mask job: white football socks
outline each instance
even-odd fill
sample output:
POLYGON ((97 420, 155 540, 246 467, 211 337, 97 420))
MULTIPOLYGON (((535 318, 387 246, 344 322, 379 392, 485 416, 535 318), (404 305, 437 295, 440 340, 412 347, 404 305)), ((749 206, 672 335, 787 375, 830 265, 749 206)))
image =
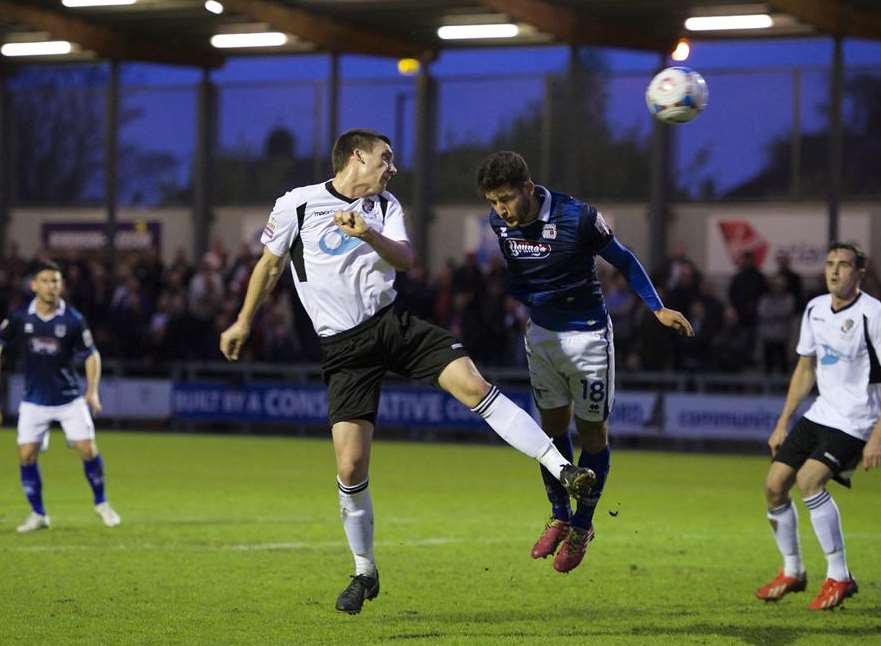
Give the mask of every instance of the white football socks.
POLYGON ((791 500, 783 505, 768 510, 767 515, 779 550, 784 560, 784 574, 789 577, 801 577, 804 572, 798 529, 798 518, 795 506, 791 500))
POLYGON ((828 491, 824 490, 819 493, 803 500, 810 512, 811 520, 816 535, 827 560, 827 577, 839 581, 845 581, 851 578, 846 562, 843 534, 839 510, 831 495, 828 491))
POLYGON ((491 386, 489 391, 480 403, 470 410, 480 415, 501 438, 518 451, 536 460, 558 479, 563 467, 571 463, 555 447, 551 438, 546 435, 532 417, 498 390, 497 386, 491 386))
POLYGON ((343 485, 338 478, 339 502, 344 530, 355 561, 355 575, 373 575, 376 571, 373 548, 374 523, 372 502, 368 486, 368 480, 349 486, 343 485))

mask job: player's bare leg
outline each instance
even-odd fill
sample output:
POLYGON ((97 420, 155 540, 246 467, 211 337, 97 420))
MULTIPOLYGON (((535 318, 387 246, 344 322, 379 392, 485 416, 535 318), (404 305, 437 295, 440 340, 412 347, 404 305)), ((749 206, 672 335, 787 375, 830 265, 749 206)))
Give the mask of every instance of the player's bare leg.
POLYGON ((807 579, 804 569, 798 531, 798 517, 796 508, 788 494, 796 480, 796 471, 790 466, 781 462, 772 462, 765 483, 764 490, 767 506, 767 516, 777 545, 783 559, 783 566, 775 577, 755 591, 755 597, 765 601, 777 601, 787 594, 805 590, 807 579))
POLYGON ((93 499, 95 512, 99 516, 106 527, 115 527, 121 524, 121 519, 117 512, 112 508, 106 498, 105 493, 104 464, 94 440, 86 440, 74 441, 73 446, 79 454, 83 462, 84 472, 93 493, 93 499))
POLYGON ((593 517, 609 472, 610 464, 610 457, 608 445, 608 422, 592 422, 576 417, 575 422, 582 446, 581 454, 578 463, 580 467, 590 469, 596 473, 597 479, 589 497, 579 501, 571 520, 571 527, 554 560, 554 569, 562 573, 569 572, 580 565, 586 553, 588 546, 595 536, 593 517))
POLYGON ((470 358, 461 356, 446 366, 438 377, 439 386, 483 418, 497 434, 511 446, 545 466, 563 485, 572 497, 579 499, 587 496, 595 480, 595 474, 589 470, 576 467, 560 453, 551 440, 529 415, 483 378, 470 358))
POLYGON ((42 482, 37 461, 42 442, 22 444, 18 446, 21 482, 24 493, 31 507, 31 511, 22 524, 17 527, 17 533, 28 533, 43 529, 48 529, 50 525, 50 520, 44 509, 42 497, 42 482))
POLYGON ((332 432, 337 468, 337 479, 341 516, 345 533, 355 562, 355 573, 350 583, 337 598, 335 609, 355 615, 362 610, 364 601, 374 599, 379 593, 379 577, 375 562, 373 548, 374 523, 372 502, 368 486, 370 452, 374 427, 369 421, 363 420, 340 421, 333 425, 332 432))

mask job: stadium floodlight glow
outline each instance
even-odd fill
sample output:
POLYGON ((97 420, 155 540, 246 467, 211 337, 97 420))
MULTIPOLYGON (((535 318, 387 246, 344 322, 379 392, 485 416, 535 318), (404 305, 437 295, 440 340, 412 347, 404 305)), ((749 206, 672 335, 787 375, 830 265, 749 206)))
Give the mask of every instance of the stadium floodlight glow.
POLYGON ((39 42, 28 42, 6 43, 0 46, 0 54, 7 57, 26 56, 34 56, 65 55, 71 53, 72 49, 71 43, 67 41, 41 41, 39 42))
POLYGON ((711 31, 757 29, 763 29, 772 27, 774 22, 771 16, 767 14, 750 14, 748 15, 708 16, 691 17, 685 20, 685 28, 691 31, 711 31))
POLYGON ((671 55, 672 60, 680 62, 686 60, 690 54, 690 46, 688 40, 684 39, 680 39, 677 43, 675 48, 671 55))
POLYGON ((437 33, 438 37, 444 40, 473 39, 510 38, 517 36, 520 32, 518 25, 507 23, 501 24, 489 24, 455 25, 445 26, 438 28, 437 33))
POLYGON ((220 34, 212 36, 210 41, 212 46, 216 48, 242 48, 265 47, 274 47, 284 45, 288 39, 284 33, 276 32, 260 32, 256 33, 242 33, 220 34))
POLYGON ((139 0, 62 0, 62 4, 66 7, 73 8, 85 7, 102 6, 130 5, 134 4, 139 0))
POLYGON ((204 4, 204 8, 208 11, 214 14, 218 15, 223 13, 224 7, 222 3, 215 0, 206 0, 204 4))

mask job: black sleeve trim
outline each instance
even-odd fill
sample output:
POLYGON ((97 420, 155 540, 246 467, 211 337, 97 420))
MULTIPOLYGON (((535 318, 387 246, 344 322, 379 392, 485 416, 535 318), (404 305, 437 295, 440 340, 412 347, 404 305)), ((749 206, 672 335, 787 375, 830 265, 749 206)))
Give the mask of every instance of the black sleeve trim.
POLYGON ((304 252, 302 238, 302 228, 304 220, 307 203, 304 203, 296 208, 298 225, 298 232, 290 250, 290 255, 297 277, 300 282, 307 282, 307 277, 305 269, 304 252))
POLYGON ((864 332, 864 336, 867 347, 869 358, 870 368, 869 383, 881 383, 881 364, 879 361, 877 353, 871 341, 868 329, 869 327, 868 317, 864 314, 863 316, 864 332))

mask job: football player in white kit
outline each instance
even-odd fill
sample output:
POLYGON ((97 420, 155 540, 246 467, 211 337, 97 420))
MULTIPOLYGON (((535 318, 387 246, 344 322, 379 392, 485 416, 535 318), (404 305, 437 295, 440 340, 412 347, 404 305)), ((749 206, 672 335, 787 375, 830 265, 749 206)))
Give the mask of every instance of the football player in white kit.
POLYGON ((95 431, 90 412, 96 414, 101 411, 99 388, 101 369, 100 357, 84 317, 61 298, 62 277, 59 265, 46 260, 36 268, 31 285, 35 297, 27 307, 12 313, 0 325, 0 352, 11 343, 20 343, 25 355, 25 393, 19 408, 18 427, 18 444, 21 484, 32 510, 28 517, 17 529, 20 534, 50 528, 50 519, 45 510, 42 495, 42 482, 38 465, 39 449, 47 439, 50 424, 56 421, 60 423, 69 444, 77 449, 83 461, 85 476, 93 491, 94 509, 106 526, 113 527, 120 524, 120 518, 105 497, 104 466, 95 442, 95 431), (84 355, 87 386, 83 396, 74 366, 75 360, 84 355))
POLYGON ((478 170, 476 184, 492 208, 488 218, 507 266, 507 291, 529 309, 529 321, 525 338, 531 384, 544 431, 553 438, 562 455, 571 459, 573 452, 569 429, 573 416, 582 446, 578 464, 595 472, 597 479, 589 497, 580 500, 573 514, 567 494, 543 467, 541 472, 552 513, 530 556, 542 559, 555 553, 553 568, 564 574, 579 566, 594 535, 593 516, 611 467, 608 440, 608 419, 614 403, 614 355, 612 327, 597 274, 595 256, 602 257, 618 269, 662 324, 690 337, 694 330, 683 314, 665 307, 634 253, 619 243, 599 212, 589 204, 534 184, 524 157, 512 151, 499 151, 487 157, 478 170))
POLYGON ((755 592, 758 599, 775 602, 788 593, 806 590, 807 582, 799 540, 797 511, 789 496, 790 489, 796 485, 809 514, 814 530, 827 561, 827 573, 819 591, 808 607, 815 610, 832 609, 857 592, 858 586, 846 563, 843 532, 838 508, 826 486, 831 478, 850 488, 850 475, 860 462, 866 470, 881 465, 881 368, 878 353, 881 348, 881 302, 860 291, 860 283, 865 273, 866 257, 856 245, 836 242, 830 246, 825 263, 825 279, 828 292, 808 302, 802 321, 797 350, 800 357, 791 379, 783 410, 768 441, 773 460, 765 482, 768 517, 783 563, 778 575, 755 592), (802 400, 809 395, 816 381, 819 396, 789 432, 790 420, 802 400))
POLYGON ((337 610, 353 614, 361 611, 364 601, 375 598, 380 589, 373 548, 373 510, 368 484, 370 450, 382 379, 388 370, 442 388, 479 415, 510 445, 543 464, 574 498, 587 497, 596 475, 588 469, 576 467, 563 457, 530 416, 481 377, 460 341, 446 331, 419 319, 395 305, 394 275, 411 267, 414 258, 405 227, 402 206, 385 187, 397 171, 388 137, 369 130, 352 130, 340 135, 331 153, 335 175, 330 181, 291 190, 276 201, 261 239, 266 249, 251 274, 245 299, 236 322, 221 335, 220 349, 229 360, 237 360, 257 309, 274 286, 289 257, 296 289, 321 342, 323 377, 328 389, 328 412, 337 463, 337 481, 343 526, 355 561, 355 574, 336 602, 337 610))

